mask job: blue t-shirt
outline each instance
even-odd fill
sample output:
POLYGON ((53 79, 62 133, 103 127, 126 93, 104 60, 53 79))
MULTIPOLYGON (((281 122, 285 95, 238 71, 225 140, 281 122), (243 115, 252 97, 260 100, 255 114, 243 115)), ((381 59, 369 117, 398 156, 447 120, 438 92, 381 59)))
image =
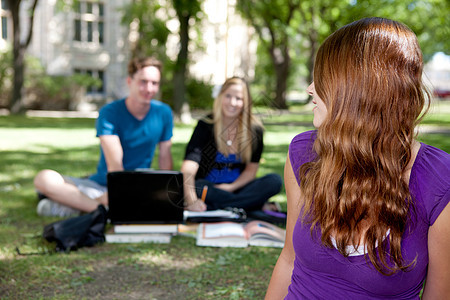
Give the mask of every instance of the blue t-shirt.
MULTIPOLYGON (((136 119, 127 109, 125 103, 125 99, 121 99, 108 104, 101 109, 96 123, 97 137, 104 135, 118 135, 123 151, 123 166, 125 170, 133 170, 139 168, 150 168, 157 143, 170 140, 173 134, 173 118, 171 109, 168 105, 156 100, 152 100, 150 110, 143 120, 136 119)), ((105 158, 103 151, 100 146, 100 159, 97 168, 97 173, 89 178, 100 184, 106 186, 106 180, 107 168, 105 158)))

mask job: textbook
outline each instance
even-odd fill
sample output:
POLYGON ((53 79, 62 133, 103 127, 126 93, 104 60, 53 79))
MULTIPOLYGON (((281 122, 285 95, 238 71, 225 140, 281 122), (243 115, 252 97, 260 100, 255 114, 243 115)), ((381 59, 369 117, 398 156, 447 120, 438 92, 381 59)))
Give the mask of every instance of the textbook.
POLYGON ((171 241, 172 234, 164 233, 106 233, 105 238, 107 243, 170 243, 171 241))
POLYGON ((285 238, 285 230, 265 221, 256 220, 246 223, 225 222, 207 223, 201 223, 198 228, 196 242, 197 246, 226 247, 242 247, 253 246, 276 247, 282 248, 284 246, 285 238))
POLYGON ((178 224, 123 224, 121 225, 114 225, 114 233, 165 233, 176 234, 178 231, 178 224))

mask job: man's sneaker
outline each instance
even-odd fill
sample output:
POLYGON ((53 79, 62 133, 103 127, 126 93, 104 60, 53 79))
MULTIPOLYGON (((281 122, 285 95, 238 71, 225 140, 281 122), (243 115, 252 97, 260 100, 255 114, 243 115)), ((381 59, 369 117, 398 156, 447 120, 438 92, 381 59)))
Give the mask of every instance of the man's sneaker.
POLYGON ((43 199, 47 198, 45 195, 39 192, 37 192, 37 196, 39 201, 43 199))
POLYGON ((50 216, 65 217, 79 215, 80 211, 58 203, 49 199, 45 198, 40 201, 37 206, 37 214, 40 216, 50 216))

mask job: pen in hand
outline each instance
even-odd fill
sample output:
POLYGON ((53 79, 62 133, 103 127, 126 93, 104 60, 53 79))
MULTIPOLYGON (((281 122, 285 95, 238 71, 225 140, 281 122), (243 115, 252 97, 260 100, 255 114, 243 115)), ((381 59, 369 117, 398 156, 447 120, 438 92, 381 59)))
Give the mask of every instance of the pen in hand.
POLYGON ((205 202, 206 198, 207 190, 208 190, 208 186, 206 184, 203 188, 202 194, 201 197, 202 202, 205 202))

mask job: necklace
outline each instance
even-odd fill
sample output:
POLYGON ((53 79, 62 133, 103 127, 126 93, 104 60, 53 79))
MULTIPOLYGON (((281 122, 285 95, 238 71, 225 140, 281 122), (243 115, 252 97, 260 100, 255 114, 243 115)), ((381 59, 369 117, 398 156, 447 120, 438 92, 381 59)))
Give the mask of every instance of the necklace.
POLYGON ((227 132, 227 136, 226 145, 230 147, 233 145, 233 141, 236 137, 237 133, 237 128, 232 128, 234 129, 228 129, 227 132))

